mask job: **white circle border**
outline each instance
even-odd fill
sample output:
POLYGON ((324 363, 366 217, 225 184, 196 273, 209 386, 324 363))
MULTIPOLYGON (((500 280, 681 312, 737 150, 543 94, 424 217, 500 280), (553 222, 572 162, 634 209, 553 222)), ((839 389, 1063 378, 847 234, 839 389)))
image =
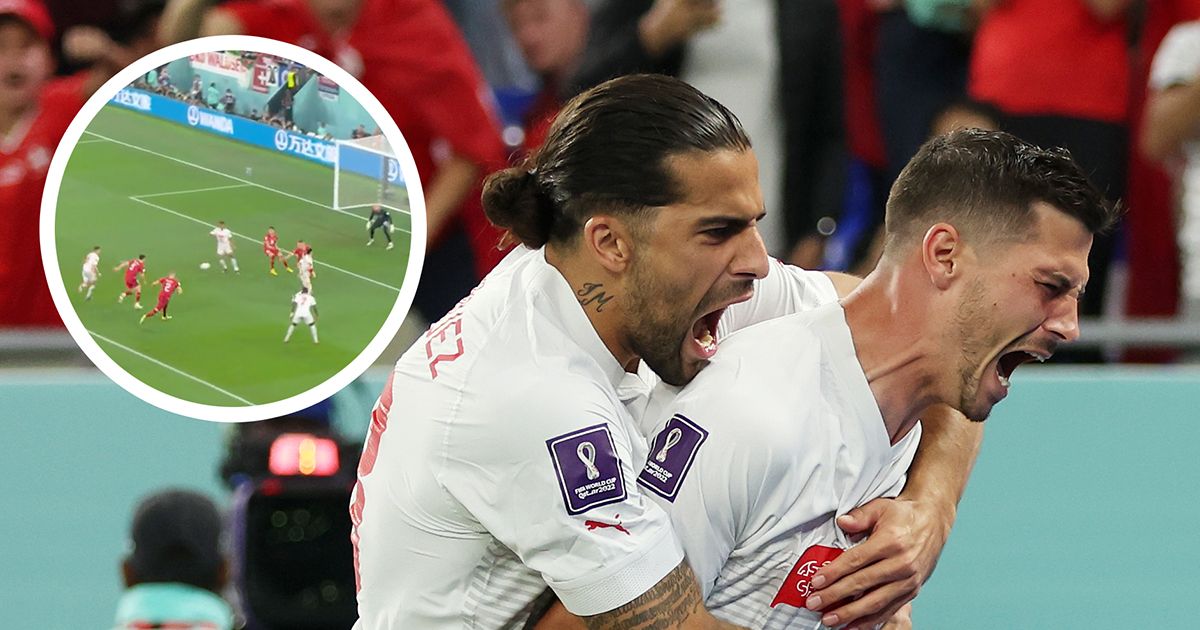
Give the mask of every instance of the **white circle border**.
POLYGON ((304 48, 266 38, 237 35, 223 35, 195 39, 162 48, 136 61, 113 76, 89 98, 66 130, 50 163, 42 199, 39 226, 43 265, 53 300, 70 334, 86 355, 102 372, 125 390, 144 401, 169 412, 202 420, 239 423, 256 421, 288 415, 319 403, 333 396, 366 371, 381 355, 397 332, 411 307, 420 278, 425 255, 426 229, 425 201, 415 162, 402 134, 382 105, 356 78, 332 62, 304 48), (338 372, 314 388, 282 400, 250 406, 217 406, 187 401, 160 391, 140 381, 111 359, 87 331, 72 304, 59 268, 55 230, 57 200, 68 160, 87 127, 118 92, 152 69, 194 54, 229 50, 249 50, 299 62, 334 81, 361 104, 374 119, 397 154, 405 181, 411 214, 411 232, 409 258, 399 296, 379 331, 358 356, 338 372))

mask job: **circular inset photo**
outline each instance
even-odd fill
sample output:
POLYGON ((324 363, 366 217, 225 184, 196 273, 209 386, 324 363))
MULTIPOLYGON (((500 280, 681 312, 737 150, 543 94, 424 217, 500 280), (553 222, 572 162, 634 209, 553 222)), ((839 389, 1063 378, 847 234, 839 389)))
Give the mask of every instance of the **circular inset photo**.
POLYGON ((168 411, 207 420, 248 421, 284 415, 323 400, 358 376, 377 358, 403 321, 418 284, 425 243, 424 204, 415 164, 401 134, 377 100, 343 69, 304 49, 261 38, 226 36, 194 40, 160 50, 119 73, 89 101, 66 134, 51 163, 41 214, 42 249, 51 292, 69 331, 96 365, 128 391, 168 411))

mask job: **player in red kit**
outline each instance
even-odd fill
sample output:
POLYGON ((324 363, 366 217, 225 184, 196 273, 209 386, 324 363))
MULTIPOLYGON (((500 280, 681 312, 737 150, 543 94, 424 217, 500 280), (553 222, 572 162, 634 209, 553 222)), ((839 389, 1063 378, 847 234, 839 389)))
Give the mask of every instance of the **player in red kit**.
MULTIPOLYGON (((298 240, 295 248, 290 255, 295 257, 297 261, 297 266, 301 268, 301 273, 308 273, 308 279, 315 278, 315 269, 313 265, 308 265, 307 270, 301 265, 301 261, 311 254, 312 248, 302 240, 298 240)), ((305 279, 302 278, 302 284, 305 284, 305 279)))
POLYGON ((290 273, 294 272, 289 266, 287 260, 287 254, 281 253, 278 247, 278 237, 273 226, 268 228, 263 240, 263 250, 265 255, 269 257, 270 267, 269 271, 271 275, 277 275, 275 268, 275 262, 277 258, 281 261, 285 269, 290 273))
POLYGON ((135 293, 135 299, 134 308, 139 310, 143 308, 140 302, 140 298, 142 290, 141 286, 141 282, 145 269, 145 255, 141 254, 138 258, 124 261, 112 270, 115 272, 125 268, 125 290, 118 296, 118 303, 122 303, 126 296, 131 293, 135 293))
POLYGON ((177 290, 181 295, 183 291, 181 283, 177 280, 174 270, 165 277, 157 279, 153 284, 161 286, 156 307, 151 311, 142 316, 139 323, 143 323, 149 318, 161 311, 163 320, 173 319, 167 313, 167 309, 170 299, 177 290))

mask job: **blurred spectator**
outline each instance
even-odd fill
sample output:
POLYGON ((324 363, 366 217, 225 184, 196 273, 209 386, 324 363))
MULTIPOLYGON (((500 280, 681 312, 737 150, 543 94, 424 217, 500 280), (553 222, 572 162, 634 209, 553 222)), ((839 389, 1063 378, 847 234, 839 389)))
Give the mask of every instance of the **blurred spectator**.
POLYGON ((359 139, 363 138, 368 137, 369 134, 367 133, 363 124, 360 124, 352 131, 351 136, 352 139, 359 139))
POLYGON ((541 145, 555 115, 569 96, 570 78, 579 66, 588 39, 589 13, 584 0, 503 0, 502 5, 505 17, 527 64, 542 79, 542 87, 524 117, 524 136, 523 145, 528 153, 541 145))
POLYGON ((279 113, 286 125, 290 125, 293 120, 293 114, 294 100, 293 91, 285 88, 281 92, 279 113))
MULTIPOLYGON (((988 3, 977 33, 970 67, 969 90, 972 98, 992 104, 1002 112, 1002 128, 1039 146, 1067 148, 1101 190, 1114 200, 1124 197, 1128 134, 1127 122, 1131 94, 1127 12, 1133 0, 1005 0, 988 3)), ((1097 235, 1089 257, 1090 281, 1080 304, 1080 315, 1098 316, 1103 312, 1113 250, 1114 235, 1097 235)))
POLYGON ((506 93, 523 94, 533 93, 537 86, 537 78, 524 61, 505 19, 502 6, 506 0, 444 0, 445 5, 454 18, 470 48, 474 58, 488 84, 499 96, 506 93))
MULTIPOLYGON (((992 106, 965 99, 949 104, 934 115, 926 136, 928 138, 943 135, 959 129, 973 128, 987 130, 999 130, 999 114, 992 106)), ((860 263, 850 269, 854 275, 865 276, 873 270, 882 253, 885 242, 885 230, 880 226, 875 229, 860 263)), ((888 190, 884 189, 882 192, 885 203, 888 190)))
POLYGON ((1155 56, 1150 77, 1151 95, 1145 112, 1143 147, 1149 157, 1172 164, 1178 176, 1180 207, 1177 236, 1182 266, 1181 296, 1183 316, 1200 319, 1200 20, 1176 25, 1164 39, 1155 56))
POLYGON ((205 95, 204 103, 208 108, 216 109, 220 101, 220 90, 216 87, 215 82, 210 82, 205 95))
POLYGON ((235 113, 236 98, 231 89, 227 88, 219 101, 221 111, 232 113, 235 113))
POLYGON ((594 0, 591 4, 593 11, 589 38, 583 59, 573 81, 572 94, 619 75, 643 72, 661 73, 678 76, 683 62, 685 44, 696 34, 713 27, 721 17, 721 6, 714 0, 594 0))
POLYGON ((927 4, 897 0, 865 0, 879 14, 874 76, 877 82, 879 114, 883 132, 887 161, 884 179, 888 187, 928 137, 934 117, 951 103, 963 99, 967 91, 967 78, 971 52, 971 21, 959 20, 950 25, 930 18, 919 22, 913 19, 914 15, 939 16, 937 9, 914 10, 912 5, 927 4))
POLYGON ((219 512, 211 500, 196 492, 175 489, 161 491, 143 499, 136 509, 131 526, 131 552, 121 565, 125 588, 117 607, 116 628, 126 630, 153 628, 175 628, 181 630, 228 630, 234 625, 231 607, 217 594, 227 585, 228 565, 221 550, 222 528, 219 512))
POLYGON ((203 87, 202 80, 199 74, 195 74, 193 78, 189 95, 189 99, 195 104, 201 104, 203 101, 203 87))
POLYGON ((49 79, 53 63, 49 45, 55 28, 41 0, 0 0, 0 137, 5 139, 0 145, 0 241, 4 246, 0 251, 0 327, 62 326, 45 281, 38 236, 39 209, 50 158, 63 133, 88 96, 115 72, 130 61, 130 50, 83 30, 80 37, 64 36, 64 49, 80 55, 93 55, 93 67, 66 78, 49 79))
POLYGON ((426 319, 437 320, 470 291, 503 255, 497 248, 500 234, 486 221, 479 204, 479 185, 482 175, 505 163, 505 155, 497 120, 486 96, 487 89, 466 45, 445 8, 436 0, 278 0, 268 3, 236 0, 208 10, 206 0, 171 0, 167 11, 176 17, 173 23, 164 15, 165 29, 180 39, 199 34, 251 34, 303 45, 335 61, 360 79, 394 119, 412 151, 424 188, 429 238, 425 268, 414 304, 426 319))

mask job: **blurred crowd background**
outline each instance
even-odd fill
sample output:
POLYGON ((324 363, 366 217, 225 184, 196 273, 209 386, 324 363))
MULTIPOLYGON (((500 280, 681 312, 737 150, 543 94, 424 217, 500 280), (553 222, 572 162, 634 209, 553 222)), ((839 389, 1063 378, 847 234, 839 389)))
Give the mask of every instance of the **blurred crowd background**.
MULTIPOLYGON (((252 428, 222 429, 165 417, 88 373, 43 369, 90 365, 64 330, 51 301, 40 261, 37 218, 50 155, 75 113, 103 81, 136 59, 164 45, 205 34, 254 34, 297 44, 330 58, 361 80, 392 114, 414 155, 427 199, 428 252, 413 315, 380 364, 391 364, 407 344, 460 300, 504 254, 478 203, 482 178, 536 150, 558 108, 576 93, 620 73, 659 72, 680 76, 732 108, 754 141, 768 214, 761 231, 771 254, 802 266, 865 273, 875 264, 886 193, 902 166, 928 136, 961 126, 1005 129, 1039 145, 1066 147, 1127 214, 1117 231, 1096 243, 1083 311, 1086 346, 1064 358, 1072 362, 1194 363, 1200 343, 1200 0, 229 0, 0 0, 0 369, 7 381, 5 412, 128 420, 119 430, 91 427, 73 442, 76 450, 145 458, 142 472, 112 482, 128 491, 113 499, 88 493, 69 466, 57 474, 75 502, 108 501, 107 528, 121 527, 136 548, 140 523, 168 523, 183 510, 206 513, 212 509, 194 495, 156 494, 132 510, 133 492, 178 482, 227 499, 231 556, 214 565, 212 532, 201 527, 140 543, 143 548, 193 554, 205 577, 167 597, 222 593, 249 627, 340 628, 354 613, 344 506, 379 373, 341 393, 342 429, 325 408, 252 428), (192 438, 196 447, 183 456, 171 453, 192 438)), ((176 76, 163 85, 159 71, 141 80, 146 87, 219 109, 238 105, 176 76)), ((1159 382, 1131 389, 1073 380, 1100 414, 1125 400, 1159 382)), ((1061 460, 1050 444, 1072 447, 1093 428, 1083 420, 1041 437, 1046 468, 1061 460)), ((975 477, 1011 479, 1011 470, 988 459, 1019 431, 1011 425, 992 435, 975 477)), ((1028 414, 1046 413, 1040 401, 1058 401, 1052 420, 1079 416, 1052 378, 1028 414)), ((122 603, 136 611, 138 576, 154 559, 128 555, 122 603)), ((1184 380, 1168 382, 1161 415, 1182 428, 1187 411, 1177 395, 1184 380)), ((1007 512, 964 504, 964 515, 987 516, 1004 536, 1007 512)), ((1096 507, 1069 493, 1037 508, 1045 511, 1096 507)), ((1042 548, 1085 558, 1070 539, 1054 539, 1042 548)), ((293 124, 281 107, 252 114, 284 127, 293 124)), ((1147 448, 1189 441, 1138 433, 1147 448)), ((1195 582, 1194 575, 1154 590, 1164 597, 1195 582)), ((26 469, 22 488, 55 482, 26 469)), ((1106 487, 1093 472, 1068 487, 1106 487)), ((96 535, 85 544, 120 546, 117 537, 96 535)), ((1103 468, 1123 457, 1119 449, 1093 462, 1103 468)), ((1087 522, 1126 527, 1101 512, 1087 522)), ((296 86, 315 78, 303 68, 294 68, 296 86)), ((61 537, 74 536, 68 522, 56 522, 61 537)), ((26 566, 48 563, 30 549, 26 566)), ((79 590, 101 578, 80 573, 79 590)), ((1015 436, 1009 452, 1024 452, 1025 441, 1015 436)), ((1000 591, 983 583, 977 597, 1000 591)), ((1112 447, 1098 440, 1088 453, 1112 447)))
MULTIPOLYGON (((362 80, 395 118, 415 156, 428 202, 428 254, 412 321, 397 348, 447 311, 504 255, 478 204, 480 182, 489 171, 518 161, 538 146, 557 108, 579 91, 622 73, 659 72, 678 75, 732 107, 755 142, 768 214, 761 231, 771 254, 805 267, 868 272, 877 256, 883 209, 890 183, 924 138, 957 126, 1000 127, 1035 143, 1069 148, 1100 186, 1128 210, 1118 231, 1096 242, 1082 314, 1102 324, 1084 338, 1108 344, 1067 357, 1076 361, 1174 361, 1186 356, 1195 326, 1157 326, 1165 321, 1200 322, 1200 202, 1185 193, 1200 167, 1193 168, 1200 117, 1192 20, 1200 19, 1200 0, 387 0, 98 0, 94 2, 3 0, 4 24, 29 31, 0 50, 5 86, 0 118, 7 153, 0 189, 4 246, 0 261, 0 349, 17 360, 77 360, 63 334, 38 264, 37 211, 47 158, 72 113, 108 75, 160 46, 204 34, 243 33, 295 43, 327 56, 362 80), (1174 43, 1152 78, 1155 54, 1174 27, 1174 43), (1103 326, 1130 319, 1147 326, 1103 326)), ((235 105, 218 89, 174 77, 150 87, 218 108, 235 105)), ((284 126, 294 124, 280 107, 246 114, 284 126)), ((314 77, 300 67, 284 70, 298 86, 314 77)))

